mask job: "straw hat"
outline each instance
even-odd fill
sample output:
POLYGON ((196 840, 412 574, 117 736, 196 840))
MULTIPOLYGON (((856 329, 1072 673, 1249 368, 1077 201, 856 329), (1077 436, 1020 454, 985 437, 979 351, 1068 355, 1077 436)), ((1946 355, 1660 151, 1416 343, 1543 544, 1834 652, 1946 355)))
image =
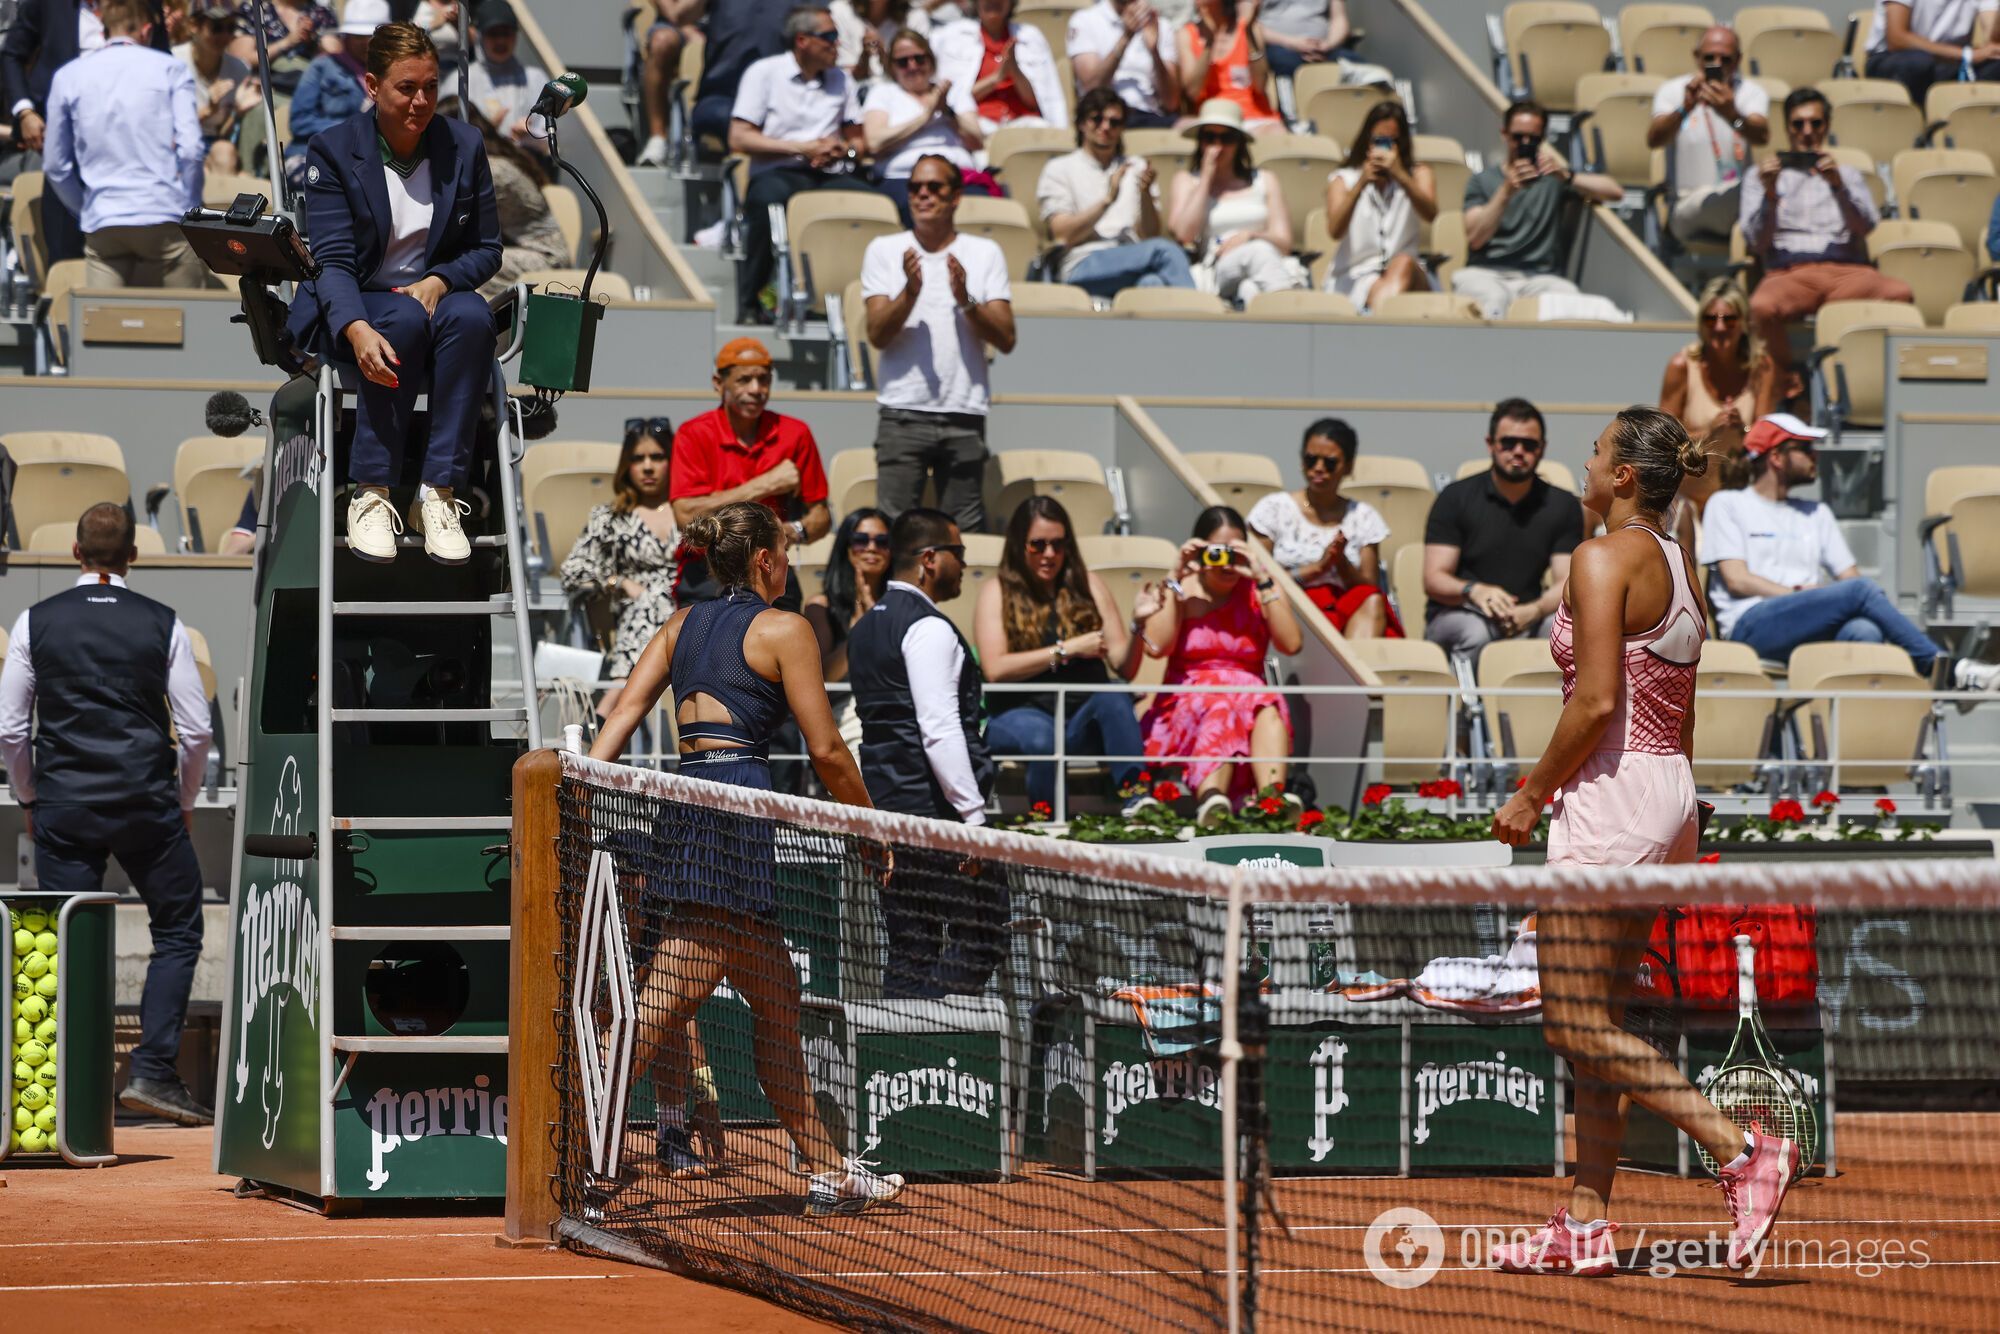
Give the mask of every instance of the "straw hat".
POLYGON ((1203 102, 1196 120, 1181 130, 1181 136, 1192 141, 1198 139, 1201 129, 1211 127, 1226 129, 1247 138, 1242 107, 1238 103, 1224 98, 1211 98, 1203 102))

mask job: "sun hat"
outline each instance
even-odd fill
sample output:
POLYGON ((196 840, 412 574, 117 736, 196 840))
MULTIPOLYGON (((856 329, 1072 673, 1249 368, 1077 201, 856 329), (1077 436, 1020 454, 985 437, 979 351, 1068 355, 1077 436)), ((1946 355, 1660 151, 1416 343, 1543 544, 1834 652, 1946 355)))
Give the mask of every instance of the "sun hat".
POLYGON ((1247 137, 1242 107, 1237 103, 1226 98, 1212 98, 1203 102, 1196 120, 1181 130, 1182 137, 1195 141, 1203 128, 1213 127, 1226 129, 1247 137))
POLYGON ((349 0, 342 20, 338 29, 339 35, 368 37, 373 35, 377 28, 393 21, 388 0, 349 0))

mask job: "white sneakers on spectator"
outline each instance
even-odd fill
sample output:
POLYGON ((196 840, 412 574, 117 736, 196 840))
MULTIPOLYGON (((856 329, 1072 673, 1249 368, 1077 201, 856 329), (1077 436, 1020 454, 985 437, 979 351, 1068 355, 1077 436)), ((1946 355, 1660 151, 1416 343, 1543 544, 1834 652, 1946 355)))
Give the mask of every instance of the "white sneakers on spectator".
POLYGON ((461 525, 460 514, 471 512, 471 505, 455 498, 450 488, 433 488, 426 484, 420 487, 418 497, 409 514, 409 528, 423 535, 425 552, 434 560, 446 564, 463 564, 470 558, 470 545, 461 525))
POLYGON ((669 152, 668 143, 664 136, 652 135, 648 139, 635 160, 634 165, 650 167, 664 166, 668 160, 669 152))
POLYGON ((384 490, 358 487, 351 496, 347 516, 349 549, 359 558, 380 562, 393 562, 397 550, 396 538, 403 530, 403 524, 384 490))

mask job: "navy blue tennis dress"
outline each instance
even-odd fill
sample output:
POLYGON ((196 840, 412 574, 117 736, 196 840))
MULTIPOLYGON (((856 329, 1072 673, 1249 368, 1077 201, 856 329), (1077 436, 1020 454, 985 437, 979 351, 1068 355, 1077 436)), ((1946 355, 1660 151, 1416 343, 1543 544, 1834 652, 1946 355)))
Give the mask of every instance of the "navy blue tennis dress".
MULTIPOLYGON (((677 701, 705 693, 725 706, 731 721, 685 724, 678 729, 681 740, 716 740, 735 746, 681 754, 680 771, 683 776, 767 791, 773 789, 768 758, 770 739, 790 712, 780 683, 763 679, 748 666, 742 647, 752 620, 769 605, 747 589, 733 588, 718 599, 693 604, 682 624, 668 670, 677 701)), ((699 904, 769 917, 776 916, 774 827, 773 822, 685 802, 668 804, 659 823, 660 844, 670 860, 651 880, 657 909, 676 903, 699 904)))

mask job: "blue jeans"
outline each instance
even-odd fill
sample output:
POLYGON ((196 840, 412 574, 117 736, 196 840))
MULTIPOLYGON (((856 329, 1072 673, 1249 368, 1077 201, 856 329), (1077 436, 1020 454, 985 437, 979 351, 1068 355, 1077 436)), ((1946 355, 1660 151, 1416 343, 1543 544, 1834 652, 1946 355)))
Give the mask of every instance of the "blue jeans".
MULTIPOLYGON (((1302 53, 1271 43, 1266 46, 1266 56, 1273 74, 1286 77, 1295 76, 1305 63, 1302 53)), ((1324 59, 1330 61, 1337 59, 1359 60, 1361 56, 1350 46, 1344 46, 1334 51, 1327 52, 1324 59)))
MULTIPOLYGON (((1065 731, 1065 752, 1079 754, 1142 755, 1143 744, 1130 695, 1108 692, 1068 696, 1068 715, 1065 731)), ((993 755, 1049 755, 1055 750, 1054 715, 1034 706, 1017 706, 988 719, 986 738, 993 755)), ((1053 802, 1055 787, 1055 762, 1047 760, 1029 763, 1027 787, 1031 801, 1053 802)), ((1143 763, 1135 760, 1110 763, 1116 786, 1121 788, 1135 778, 1143 763)))
POLYGON ((1114 246, 1088 254, 1080 259, 1064 281, 1084 288, 1094 296, 1109 298, 1130 287, 1160 287, 1193 288, 1194 282, 1186 252, 1178 243, 1165 238, 1152 239, 1114 246))
POLYGON ((1750 644, 1763 659, 1784 660, 1799 645, 1830 640, 1873 643, 1889 642, 1908 652, 1918 672, 1928 672, 1942 651, 1899 611, 1879 586, 1869 579, 1853 578, 1783 596, 1767 598, 1740 614, 1728 638, 1750 644))

